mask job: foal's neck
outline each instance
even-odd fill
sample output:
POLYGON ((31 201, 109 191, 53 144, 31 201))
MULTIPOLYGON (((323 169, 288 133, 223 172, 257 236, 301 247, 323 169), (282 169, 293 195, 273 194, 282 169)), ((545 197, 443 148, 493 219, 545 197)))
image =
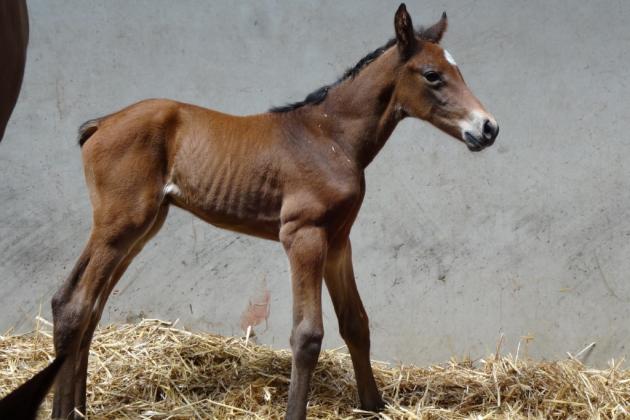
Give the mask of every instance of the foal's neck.
POLYGON ((370 163, 382 148, 398 123, 403 117, 402 111, 397 108, 394 98, 396 72, 400 64, 396 47, 389 49, 373 62, 363 69, 353 78, 347 79, 332 89, 324 102, 313 108, 313 112, 325 114, 330 132, 328 134, 348 155, 362 170, 370 163))

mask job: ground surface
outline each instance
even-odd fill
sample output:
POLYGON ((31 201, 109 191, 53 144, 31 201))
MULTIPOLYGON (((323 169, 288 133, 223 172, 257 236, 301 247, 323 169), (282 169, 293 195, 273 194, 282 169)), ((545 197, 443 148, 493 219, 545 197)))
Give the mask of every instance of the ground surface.
MULTIPOLYGON (((98 331, 91 351, 88 387, 89 417, 94 419, 143 418, 147 419, 230 418, 281 418, 286 402, 290 370, 290 353, 256 345, 245 339, 192 333, 177 329, 162 321, 146 320, 138 324, 111 326, 98 331)), ((533 362, 514 356, 491 356, 483 360, 452 362, 426 368, 374 363, 376 377, 388 406, 383 413, 370 415, 356 410, 357 401, 351 363, 346 353, 326 351, 322 353, 313 381, 308 413, 310 417, 324 419, 378 417, 385 419, 439 419, 492 418, 622 419, 630 415, 630 371, 613 362, 608 370, 589 369, 574 358, 555 362, 533 362)), ((52 359, 48 327, 44 324, 38 332, 29 335, 0 337, 0 395, 6 394, 52 359)), ((49 415, 50 399, 42 412, 49 415)))

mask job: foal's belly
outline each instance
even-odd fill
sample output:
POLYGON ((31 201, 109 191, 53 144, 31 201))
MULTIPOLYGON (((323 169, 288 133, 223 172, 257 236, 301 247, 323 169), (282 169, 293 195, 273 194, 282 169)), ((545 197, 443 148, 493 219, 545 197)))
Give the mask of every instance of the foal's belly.
POLYGON ((173 203, 193 213, 202 219, 221 228, 270 239, 278 240, 283 193, 281 148, 278 142, 279 135, 265 116, 253 117, 234 117, 205 110, 192 109, 181 117, 185 127, 180 130, 175 153, 171 160, 171 168, 168 181, 178 188, 168 194, 173 203))
POLYGON ((174 204, 194 214, 203 220, 217 227, 224 229, 249 235, 277 241, 279 237, 280 219, 280 210, 273 213, 249 212, 241 212, 228 209, 219 208, 211 203, 189 203, 183 204, 178 200, 173 200, 174 204))
POLYGON ((232 165, 220 165, 212 169, 206 176, 197 166, 196 171, 176 172, 174 178, 165 185, 165 193, 175 205, 189 211, 212 225, 229 230, 273 240, 278 240, 280 224, 280 213, 282 202, 282 195, 276 173, 269 169, 260 169, 234 164, 232 165))

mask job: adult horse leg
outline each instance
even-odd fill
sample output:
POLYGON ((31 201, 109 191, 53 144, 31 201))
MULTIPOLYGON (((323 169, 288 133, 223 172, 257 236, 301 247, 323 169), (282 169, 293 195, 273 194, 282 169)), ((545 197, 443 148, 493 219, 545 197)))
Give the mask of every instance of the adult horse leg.
POLYGON ((100 319, 107 300, 111 292, 135 257, 140 253, 146 243, 161 229, 168 214, 169 204, 163 204, 160 209, 152 225, 146 234, 139 239, 134 245, 128 254, 118 266, 111 277, 106 287, 101 293, 98 298, 98 307, 90 316, 90 320, 87 328, 83 336, 79 350, 79 359, 75 376, 75 395, 74 399, 77 410, 84 414, 86 413, 86 387, 89 350, 95 329, 100 319))
POLYGON ((365 410, 376 411, 383 408, 384 404, 375 382, 370 361, 370 336, 368 319, 356 286, 353 270, 350 240, 346 238, 337 245, 329 249, 326 261, 324 278, 332 300, 338 319, 340 334, 346 343, 350 353, 354 368, 361 408, 365 410))
POLYGON ((76 374, 82 374, 83 368, 80 362, 80 348, 85 334, 91 335, 88 329, 94 323, 94 314, 99 313, 107 298, 106 292, 110 291, 113 286, 110 282, 115 272, 136 244, 153 226, 162 205, 160 191, 151 192, 152 186, 139 184, 134 191, 143 197, 154 197, 141 202, 116 200, 106 194, 98 194, 100 206, 94 210, 94 224, 89 241, 71 275, 53 297, 52 303, 54 324, 53 330, 55 350, 58 355, 65 355, 66 359, 57 379, 52 414, 53 418, 68 418, 72 413, 77 403, 81 403, 83 399, 75 400, 75 389, 83 387, 82 380, 76 374))
POLYGON ((289 259, 291 274, 293 302, 293 326, 290 341, 293 355, 288 404, 286 418, 293 420, 306 418, 306 406, 311 376, 317 362, 323 337, 323 326, 321 308, 321 289, 324 263, 326 254, 326 233, 322 228, 313 226, 294 228, 285 224, 280 231, 280 238, 289 259))

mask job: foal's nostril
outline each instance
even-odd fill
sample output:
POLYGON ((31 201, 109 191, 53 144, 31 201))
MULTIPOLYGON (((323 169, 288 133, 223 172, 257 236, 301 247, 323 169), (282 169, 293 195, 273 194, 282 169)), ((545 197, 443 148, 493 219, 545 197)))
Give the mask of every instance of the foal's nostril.
POLYGON ((492 124, 490 120, 485 120, 483 127, 483 133, 484 137, 489 138, 493 138, 495 135, 495 128, 493 124, 492 124))

